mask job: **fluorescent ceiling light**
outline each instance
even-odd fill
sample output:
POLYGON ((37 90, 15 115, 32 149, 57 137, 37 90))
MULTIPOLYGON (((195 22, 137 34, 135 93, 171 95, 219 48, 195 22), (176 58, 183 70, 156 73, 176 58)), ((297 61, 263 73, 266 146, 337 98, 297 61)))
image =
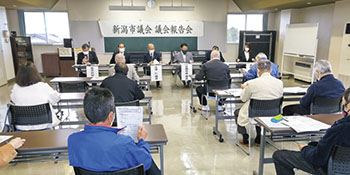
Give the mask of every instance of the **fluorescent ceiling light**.
POLYGON ((194 11, 195 9, 195 7, 193 6, 160 6, 160 11, 194 11))
POLYGON ((110 5, 109 8, 110 11, 145 11, 145 6, 122 6, 110 5))

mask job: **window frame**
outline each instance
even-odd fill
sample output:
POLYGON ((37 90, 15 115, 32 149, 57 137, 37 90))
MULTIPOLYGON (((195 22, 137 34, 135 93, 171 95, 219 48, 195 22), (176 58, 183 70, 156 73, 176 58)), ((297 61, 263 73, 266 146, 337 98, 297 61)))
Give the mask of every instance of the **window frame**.
POLYGON ((245 29, 247 29, 247 16, 250 15, 263 15, 263 20, 262 24, 263 26, 262 31, 267 31, 268 21, 268 13, 250 12, 252 13, 240 13, 236 12, 238 13, 227 13, 226 18, 226 44, 229 45, 239 45, 239 41, 235 43, 229 43, 227 40, 227 32, 228 16, 231 15, 245 15, 245 29))
POLYGON ((21 22, 23 26, 23 35, 26 36, 27 36, 26 29, 25 21, 25 17, 24 13, 27 12, 39 12, 43 13, 44 20, 46 37, 46 43, 31 43, 32 45, 37 46, 63 46, 64 44, 62 40, 62 43, 48 43, 48 34, 47 30, 46 17, 45 13, 48 13, 63 12, 67 13, 68 21, 69 38, 71 38, 71 33, 70 24, 69 15, 68 11, 60 10, 51 11, 47 10, 25 10, 20 12, 23 14, 21 14, 22 18, 21 22))

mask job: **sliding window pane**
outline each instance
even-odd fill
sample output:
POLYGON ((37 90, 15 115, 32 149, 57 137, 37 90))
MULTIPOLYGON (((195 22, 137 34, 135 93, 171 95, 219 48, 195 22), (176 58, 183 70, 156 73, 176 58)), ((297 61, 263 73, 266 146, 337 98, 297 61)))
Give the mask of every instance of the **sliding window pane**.
POLYGON ((246 30, 255 31, 262 31, 263 29, 263 15, 261 14, 248 14, 247 17, 247 26, 246 30))
POLYGON ((24 12, 25 26, 25 30, 26 36, 27 36, 31 37, 31 41, 32 43, 45 44, 47 43, 47 38, 45 28, 44 13, 42 12, 24 12))
POLYGON ((67 12, 45 12, 46 23, 48 38, 48 43, 53 44, 62 44, 64 38, 70 38, 69 25, 68 16, 67 12))
POLYGON ((246 23, 245 19, 245 15, 243 14, 228 14, 227 19, 227 43, 238 43, 239 41, 239 33, 241 30, 245 30, 246 23))

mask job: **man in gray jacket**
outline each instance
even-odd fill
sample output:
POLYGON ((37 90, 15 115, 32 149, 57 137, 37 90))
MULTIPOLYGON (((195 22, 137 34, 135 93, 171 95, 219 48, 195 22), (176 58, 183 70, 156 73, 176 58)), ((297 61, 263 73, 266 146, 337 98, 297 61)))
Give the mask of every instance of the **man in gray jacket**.
MULTIPOLYGON (((187 51, 188 49, 188 45, 186 43, 182 43, 180 47, 181 47, 181 51, 176 54, 174 58, 174 63, 187 63, 191 64, 195 61, 193 61, 193 57, 192 53, 187 51)), ((190 81, 183 81, 184 87, 189 87, 190 81)), ((182 68, 178 69, 178 74, 181 80, 181 69, 182 68)))
MULTIPOLYGON (((128 68, 127 78, 128 77, 130 79, 138 82, 139 81, 139 77, 136 71, 134 64, 126 64, 128 68)), ((124 63, 125 65, 126 59, 125 61, 125 57, 124 55, 119 53, 120 54, 116 54, 115 58, 115 62, 118 63, 124 63)), ((113 66, 112 68, 110 68, 109 72, 109 76, 113 76, 115 74, 115 70, 113 66)))

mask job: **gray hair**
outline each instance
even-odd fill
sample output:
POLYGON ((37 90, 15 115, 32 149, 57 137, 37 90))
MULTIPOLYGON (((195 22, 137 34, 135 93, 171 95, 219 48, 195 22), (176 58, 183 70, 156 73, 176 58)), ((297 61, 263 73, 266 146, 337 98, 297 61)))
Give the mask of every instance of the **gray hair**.
POLYGON ((220 58, 220 52, 216 50, 213 50, 211 53, 211 59, 216 58, 220 58))
POLYGON ((271 62, 268 60, 264 60, 262 61, 258 61, 257 64, 257 69, 261 72, 270 72, 271 70, 271 62))
POLYGON ((315 72, 319 72, 321 74, 332 73, 332 67, 329 61, 327 60, 320 60, 316 62, 314 68, 315 72))
POLYGON ((117 62, 121 62, 125 63, 125 56, 123 54, 119 53, 120 54, 116 54, 115 57, 115 61, 117 62))
POLYGON ((267 55, 265 53, 261 52, 257 54, 255 58, 264 58, 268 59, 267 55))

